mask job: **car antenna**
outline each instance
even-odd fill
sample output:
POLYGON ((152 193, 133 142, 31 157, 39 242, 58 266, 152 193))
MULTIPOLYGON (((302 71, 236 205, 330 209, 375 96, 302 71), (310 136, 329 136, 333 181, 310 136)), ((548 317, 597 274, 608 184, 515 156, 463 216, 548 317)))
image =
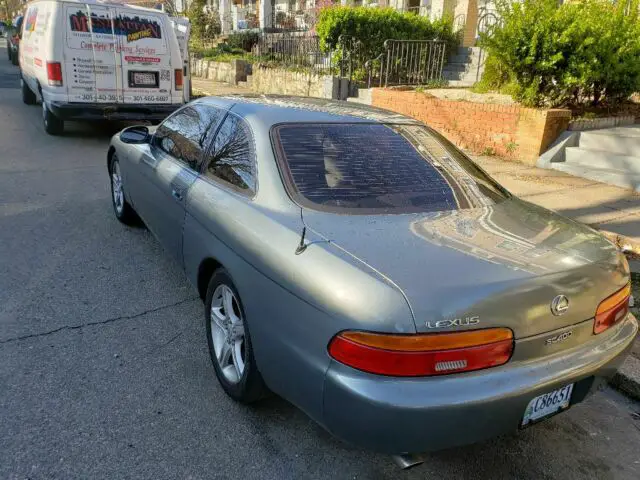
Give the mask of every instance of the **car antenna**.
POLYGON ((298 255, 302 253, 306 250, 307 246, 305 243, 306 229, 306 227, 303 227, 299 245, 298 246, 295 251, 295 254, 298 255))

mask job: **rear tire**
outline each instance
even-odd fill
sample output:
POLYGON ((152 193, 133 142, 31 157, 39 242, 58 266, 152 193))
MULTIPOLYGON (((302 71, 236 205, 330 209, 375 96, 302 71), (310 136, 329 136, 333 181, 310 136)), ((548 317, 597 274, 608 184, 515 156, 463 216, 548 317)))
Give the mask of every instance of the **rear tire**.
POLYGON ((21 78, 21 82, 22 98, 23 102, 28 105, 32 105, 36 104, 37 99, 35 94, 30 88, 23 78, 21 78))
POLYGON ((122 223, 126 225, 134 225, 138 222, 138 218, 135 212, 131 206, 126 200, 124 192, 124 187, 118 159, 115 153, 112 156, 109 168, 110 177, 112 205, 116 218, 122 223))
POLYGON ((210 356, 217 378, 225 393, 238 402, 248 404, 263 398, 268 392, 257 366, 253 352, 248 326, 239 294, 228 273, 224 268, 219 268, 213 273, 208 286, 205 304, 205 324, 210 356))
POLYGON ((44 100, 43 99, 42 106, 42 111, 44 128, 47 133, 51 135, 59 135, 63 133, 64 129, 64 121, 62 120, 50 111, 44 100))

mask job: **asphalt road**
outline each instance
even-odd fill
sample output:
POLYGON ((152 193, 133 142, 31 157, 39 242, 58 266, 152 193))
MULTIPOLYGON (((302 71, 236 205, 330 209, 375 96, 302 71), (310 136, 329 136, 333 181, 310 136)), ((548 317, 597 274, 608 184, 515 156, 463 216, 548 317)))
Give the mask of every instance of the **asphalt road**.
POLYGON ((275 397, 253 407, 240 406, 227 398, 217 384, 207 353, 201 303, 181 272, 163 253, 159 245, 145 229, 122 227, 112 214, 105 163, 106 148, 112 129, 71 124, 63 137, 49 137, 43 130, 39 106, 24 106, 19 93, 18 69, 8 63, 5 49, 0 47, 0 479, 139 479, 339 479, 512 478, 527 479, 640 478, 640 407, 611 390, 602 391, 585 403, 534 428, 483 443, 428 455, 426 463, 409 471, 399 471, 388 457, 358 450, 337 441, 288 403, 275 397))

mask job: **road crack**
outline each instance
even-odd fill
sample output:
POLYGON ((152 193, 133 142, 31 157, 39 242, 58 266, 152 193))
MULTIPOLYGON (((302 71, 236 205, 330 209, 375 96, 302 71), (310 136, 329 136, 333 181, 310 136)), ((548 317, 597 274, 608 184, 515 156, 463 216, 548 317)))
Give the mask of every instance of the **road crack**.
POLYGON ((66 330, 74 330, 92 326, 109 324, 118 321, 135 319, 151 313, 157 312, 162 310, 175 307, 201 298, 199 296, 195 296, 174 303, 147 310, 133 315, 125 315, 94 322, 89 322, 77 325, 67 325, 45 332, 30 334, 2 340, 0 340, 0 345, 33 338, 43 337, 66 330))

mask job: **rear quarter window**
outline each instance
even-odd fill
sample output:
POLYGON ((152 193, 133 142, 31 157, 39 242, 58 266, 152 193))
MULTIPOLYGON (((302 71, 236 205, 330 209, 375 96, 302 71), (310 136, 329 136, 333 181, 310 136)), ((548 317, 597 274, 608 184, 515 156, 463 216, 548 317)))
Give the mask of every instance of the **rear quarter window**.
POLYGON ((419 125, 353 124, 287 124, 275 126, 272 132, 279 164, 287 187, 293 199, 303 205, 314 209, 358 213, 401 213, 457 210, 495 204, 508 196, 505 191, 471 162, 462 152, 427 128, 419 125))

